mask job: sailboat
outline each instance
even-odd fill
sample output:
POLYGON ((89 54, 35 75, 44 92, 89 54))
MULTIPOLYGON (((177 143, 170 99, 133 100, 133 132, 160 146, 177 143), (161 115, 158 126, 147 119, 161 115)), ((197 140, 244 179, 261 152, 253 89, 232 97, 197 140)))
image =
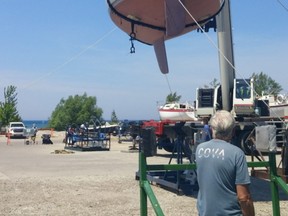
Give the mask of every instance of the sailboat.
POLYGON ((160 120, 165 121, 165 120, 174 121, 197 121, 197 119, 195 116, 195 110, 193 106, 187 102, 185 103, 181 103, 176 102, 172 103, 167 103, 164 105, 159 107, 158 111, 159 111, 160 120))

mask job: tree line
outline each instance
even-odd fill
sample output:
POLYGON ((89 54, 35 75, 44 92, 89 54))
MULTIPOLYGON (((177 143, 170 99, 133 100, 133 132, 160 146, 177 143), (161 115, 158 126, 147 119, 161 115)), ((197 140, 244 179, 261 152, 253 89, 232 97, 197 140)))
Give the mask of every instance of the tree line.
MULTIPOLYGON (((103 121, 102 116, 103 110, 97 106, 97 101, 96 97, 89 96, 85 93, 82 95, 69 96, 67 99, 62 98, 55 108, 50 117, 48 123, 48 127, 57 130, 65 130, 69 126, 78 127, 82 124, 89 124, 93 123, 95 124, 99 124, 103 121)), ((4 88, 4 101, 0 102, 0 127, 8 126, 9 122, 18 121, 23 121, 17 109, 17 88, 11 85, 4 88)), ((118 121, 115 111, 112 112, 113 121, 118 121)))
MULTIPOLYGON (((70 96, 66 99, 62 98, 56 106, 49 119, 48 127, 53 128, 56 130, 65 130, 68 126, 76 127, 82 124, 89 124, 100 125, 103 120, 102 116, 103 112, 102 108, 97 106, 97 98, 94 96, 89 96, 85 93, 82 95, 78 95, 70 96)), ((1 127, 8 125, 12 121, 23 121, 17 109, 17 88, 11 85, 4 88, 4 101, 0 102, 0 123, 1 127)), ((254 73, 250 76, 253 77, 254 81, 255 91, 260 94, 263 92, 267 94, 273 95, 277 95, 283 90, 280 84, 267 75, 262 72, 258 74, 254 73)), ((182 97, 175 92, 169 94, 166 98, 166 103, 179 102, 182 97)), ((111 114, 111 123, 118 123, 118 118, 114 109, 111 114)), ((214 79, 208 84, 212 87, 214 87, 218 84, 217 79, 214 79)))

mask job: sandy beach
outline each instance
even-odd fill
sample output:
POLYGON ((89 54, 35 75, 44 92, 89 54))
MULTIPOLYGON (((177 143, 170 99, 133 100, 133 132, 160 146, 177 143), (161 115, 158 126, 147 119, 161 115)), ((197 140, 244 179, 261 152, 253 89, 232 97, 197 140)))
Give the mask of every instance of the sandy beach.
MULTIPOLYGON (((112 137, 111 147, 110 151, 95 151, 91 152, 75 151, 71 154, 55 154, 55 150, 64 150, 64 132, 54 132, 52 137, 53 145, 42 145, 41 133, 50 133, 50 131, 39 131, 37 138, 38 144, 24 144, 24 139, 11 139, 8 145, 5 136, 0 136, 0 215, 50 215, 97 215, 102 216, 107 215, 111 216, 122 215, 140 215, 139 182, 135 179, 138 168, 138 154, 129 150, 130 142, 123 142, 119 144, 116 137, 112 137)), ((196 202, 197 192, 190 196, 180 195, 166 190, 158 186, 152 186, 154 192, 165 215, 181 216, 188 215, 197 215, 196 202)), ((251 188, 257 215, 266 216, 272 215, 272 206, 269 182, 253 178, 251 188)), ((159 155, 148 159, 149 164, 168 164, 170 154, 160 149, 159 155)), ((281 205, 281 215, 288 215, 288 196, 280 190, 281 205)), ((149 205, 149 215, 155 215, 150 204, 149 205)))

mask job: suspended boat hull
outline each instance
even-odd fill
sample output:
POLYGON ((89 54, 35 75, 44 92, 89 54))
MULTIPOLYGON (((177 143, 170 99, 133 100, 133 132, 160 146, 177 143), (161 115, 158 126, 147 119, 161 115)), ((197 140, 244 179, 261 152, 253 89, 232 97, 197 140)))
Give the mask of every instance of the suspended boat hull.
MULTIPOLYGON (((198 28, 197 23, 203 26, 219 13, 224 3, 224 0, 181 0, 181 4, 178 0, 107 0, 110 16, 113 22, 122 30, 130 36, 131 44, 130 52, 134 54, 135 50, 133 40, 137 40, 146 44, 153 45, 160 70, 163 74, 167 74, 169 71, 166 50, 164 41, 182 35, 198 28)), ((216 29, 215 19, 212 25, 216 29)))
MULTIPOLYGON (((166 40, 186 33, 198 28, 195 22, 185 10, 181 4, 176 0, 107 0, 110 10, 110 16, 112 20, 118 27, 129 35, 134 32, 134 38, 147 44, 155 44, 160 39, 166 40)), ((224 1, 222 0, 182 0, 182 2, 190 13, 199 23, 203 24, 208 21, 219 12, 224 1)))

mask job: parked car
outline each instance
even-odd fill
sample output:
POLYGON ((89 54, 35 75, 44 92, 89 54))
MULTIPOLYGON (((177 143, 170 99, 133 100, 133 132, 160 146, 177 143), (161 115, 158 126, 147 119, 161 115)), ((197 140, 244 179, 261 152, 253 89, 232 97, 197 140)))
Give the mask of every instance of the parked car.
POLYGON ((6 130, 6 136, 7 138, 9 134, 11 138, 12 137, 23 137, 23 138, 25 137, 24 133, 25 133, 26 128, 23 122, 10 122, 6 130))

